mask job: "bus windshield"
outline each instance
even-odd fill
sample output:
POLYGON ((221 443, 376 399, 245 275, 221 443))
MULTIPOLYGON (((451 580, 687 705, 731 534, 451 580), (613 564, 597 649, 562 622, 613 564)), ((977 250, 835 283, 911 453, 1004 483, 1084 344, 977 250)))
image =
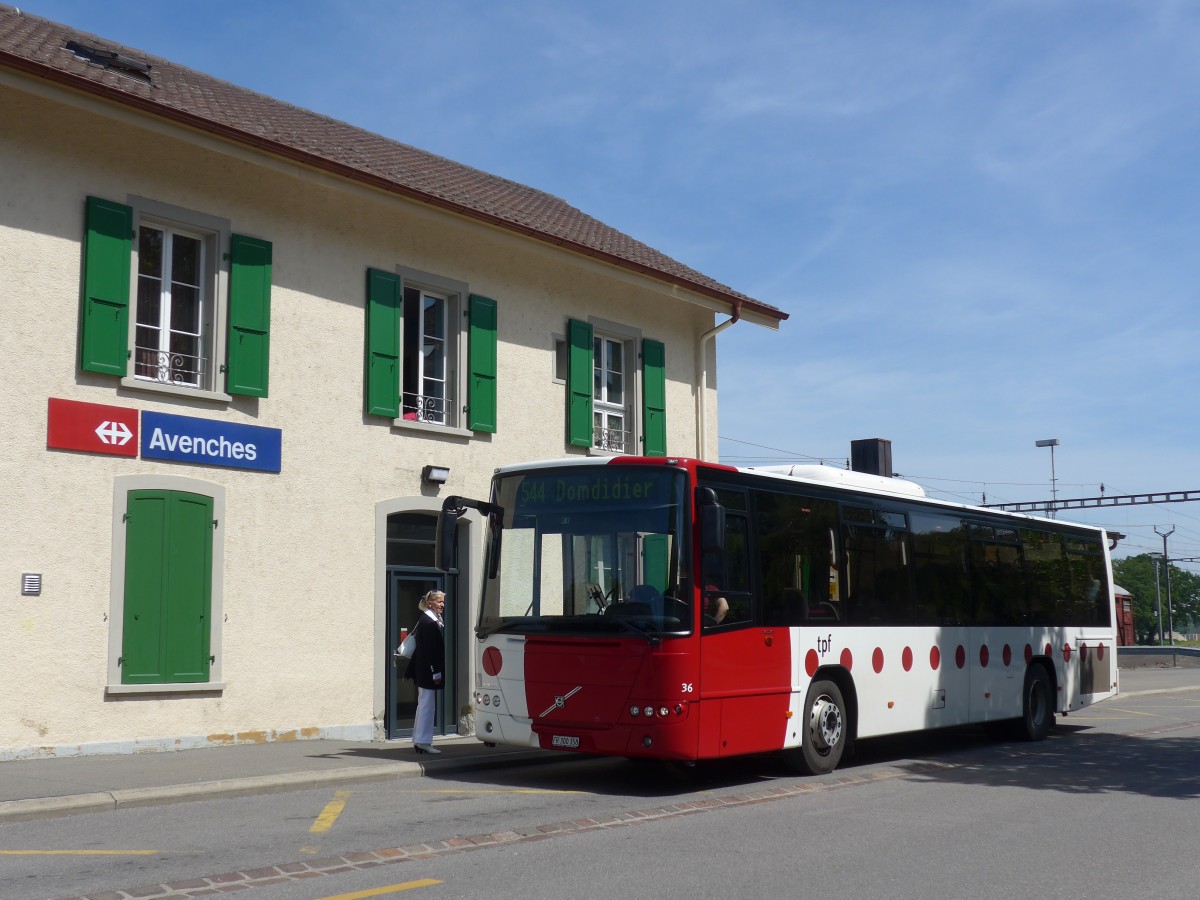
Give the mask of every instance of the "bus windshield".
POLYGON ((656 635, 686 633, 692 629, 692 604, 687 562, 689 544, 685 518, 686 474, 662 467, 592 466, 576 468, 560 467, 496 476, 492 500, 503 509, 503 522, 493 524, 486 583, 477 630, 481 636, 495 631, 656 635))

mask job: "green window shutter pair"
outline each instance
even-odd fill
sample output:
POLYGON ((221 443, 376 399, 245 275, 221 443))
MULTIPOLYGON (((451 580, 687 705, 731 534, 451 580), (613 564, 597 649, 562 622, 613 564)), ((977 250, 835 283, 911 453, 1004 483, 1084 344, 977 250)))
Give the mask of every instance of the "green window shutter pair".
POLYGON ((210 680, 211 588, 213 530, 213 500, 209 497, 183 492, 148 490, 129 492, 125 521, 126 535, 124 608, 122 634, 121 672, 122 684, 201 683, 210 680))
MULTIPOLYGON (((574 446, 590 447, 593 443, 593 381, 594 365, 593 330, 591 324, 571 319, 568 323, 568 413, 568 443, 574 446)), ((651 340, 642 340, 643 373, 643 426, 644 440, 643 453, 647 456, 666 456, 665 381, 665 344, 651 340)))
MULTIPOLYGON (((80 369, 122 377, 128 373, 133 211, 129 206, 89 196, 86 206, 80 340, 80 369)), ((230 249, 229 321, 226 392, 266 398, 268 383, 271 268, 272 244, 264 241, 233 234, 230 249)))
MULTIPOLYGON (((364 368, 364 410, 366 414, 397 418, 400 414, 400 359, 402 318, 402 284, 399 275, 378 269, 367 269, 366 345, 364 368)), ((495 433, 497 429, 497 304, 493 299, 471 294, 469 300, 468 368, 469 372, 466 413, 467 428, 479 432, 495 433)))

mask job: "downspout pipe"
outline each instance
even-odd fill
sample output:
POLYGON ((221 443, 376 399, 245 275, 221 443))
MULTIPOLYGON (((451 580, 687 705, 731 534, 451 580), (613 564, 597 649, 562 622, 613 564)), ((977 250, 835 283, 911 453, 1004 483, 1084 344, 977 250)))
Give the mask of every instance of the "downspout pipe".
POLYGON ((706 429, 707 413, 706 398, 707 394, 708 370, 706 364, 708 345, 718 334, 739 321, 741 317, 741 301, 733 303, 731 318, 706 331, 700 338, 697 359, 697 459, 708 461, 708 445, 706 429))

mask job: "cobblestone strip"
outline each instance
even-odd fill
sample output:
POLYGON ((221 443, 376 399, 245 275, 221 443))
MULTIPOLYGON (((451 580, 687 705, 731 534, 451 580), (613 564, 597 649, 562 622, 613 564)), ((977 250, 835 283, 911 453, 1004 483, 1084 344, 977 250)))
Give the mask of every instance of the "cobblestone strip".
POLYGON ((735 806, 751 805, 818 792, 868 784, 947 767, 938 763, 924 763, 901 770, 891 768, 860 774, 840 774, 818 781, 774 786, 741 794, 701 799, 583 819, 521 827, 509 831, 469 836, 458 836, 400 847, 347 854, 184 880, 84 895, 64 900, 178 900, 182 898, 211 897, 264 886, 322 877, 390 864, 432 859, 443 855, 516 843, 538 841, 565 835, 644 823, 682 815, 692 815, 735 806))

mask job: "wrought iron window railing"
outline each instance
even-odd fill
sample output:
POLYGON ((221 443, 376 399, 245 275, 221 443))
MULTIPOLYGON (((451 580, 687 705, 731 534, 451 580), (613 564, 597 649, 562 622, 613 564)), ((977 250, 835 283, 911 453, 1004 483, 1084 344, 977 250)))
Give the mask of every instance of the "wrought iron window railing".
POLYGON ((206 384, 206 361, 204 357, 160 350, 156 348, 137 346, 135 350, 135 374, 137 378, 184 387, 201 388, 206 384))
POLYGON ((447 424, 448 404, 446 399, 441 397, 427 396, 407 392, 402 394, 402 417, 407 420, 443 425, 447 424))

